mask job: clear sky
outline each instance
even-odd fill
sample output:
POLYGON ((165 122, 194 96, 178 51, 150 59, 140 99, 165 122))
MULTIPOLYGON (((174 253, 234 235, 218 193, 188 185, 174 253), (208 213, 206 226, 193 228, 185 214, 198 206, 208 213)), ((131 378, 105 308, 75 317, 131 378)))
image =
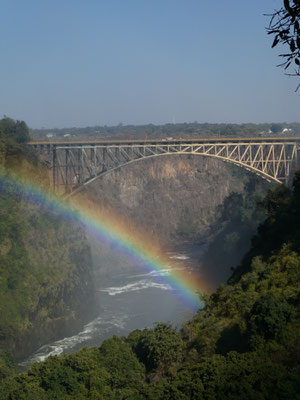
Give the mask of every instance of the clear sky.
POLYGON ((276 67, 279 49, 271 49, 272 39, 264 32, 269 20, 263 14, 281 6, 282 0, 50 0, 0 0, 0 116, 6 115, 24 120, 32 127, 60 127, 150 123, 158 124, 173 122, 267 122, 300 121, 300 91, 294 92, 298 82, 293 78, 286 77, 282 70, 276 67))

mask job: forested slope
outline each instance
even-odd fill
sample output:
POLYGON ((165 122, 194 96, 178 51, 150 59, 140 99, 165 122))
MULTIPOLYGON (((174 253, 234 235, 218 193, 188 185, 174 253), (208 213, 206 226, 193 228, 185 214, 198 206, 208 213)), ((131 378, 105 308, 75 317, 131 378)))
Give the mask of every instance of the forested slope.
POLYGON ((92 313, 94 298, 91 255, 83 229, 62 220, 54 211, 44 210, 41 203, 28 202, 20 188, 14 184, 14 180, 7 177, 8 171, 18 176, 26 176, 46 189, 48 184, 47 173, 32 151, 26 147, 26 142, 29 138, 28 129, 25 123, 5 118, 0 121, 0 350, 8 350, 18 359, 26 356, 43 344, 80 328, 92 313))
POLYGON ((260 226, 258 235, 253 239, 252 247, 234 273, 228 284, 220 286, 210 297, 203 295, 206 305, 179 333, 166 324, 158 324, 155 328, 132 332, 127 338, 115 337, 105 341, 99 348, 85 348, 75 354, 49 358, 43 363, 33 365, 27 373, 15 375, 8 362, 5 372, 7 376, 1 383, 0 399, 156 399, 182 400, 223 399, 300 399, 300 251, 299 234, 300 210, 300 171, 295 176, 293 192, 283 186, 270 191, 262 204, 268 212, 267 220, 260 226))

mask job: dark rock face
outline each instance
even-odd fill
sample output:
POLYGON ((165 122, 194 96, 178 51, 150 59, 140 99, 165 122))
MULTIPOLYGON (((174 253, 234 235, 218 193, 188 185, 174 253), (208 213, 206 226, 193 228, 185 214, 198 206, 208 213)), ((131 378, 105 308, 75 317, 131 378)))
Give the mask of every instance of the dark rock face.
POLYGON ((233 169, 240 170, 236 167, 229 167, 223 162, 212 158, 195 156, 161 156, 137 162, 119 169, 99 178, 84 189, 84 194, 102 207, 114 211, 135 225, 145 229, 154 236, 167 243, 178 239, 182 240, 194 238, 201 238, 205 236, 215 221, 217 208, 231 191, 241 192, 244 186, 243 180, 231 173, 233 169))
MULTIPOLYGON (((207 244, 214 241, 215 236, 226 230, 226 226, 231 221, 222 219, 224 202, 233 191, 248 198, 249 194, 264 191, 266 187, 266 181, 243 169, 213 158, 196 156, 184 156, 172 155, 150 158, 122 167, 99 178, 84 188, 82 195, 104 209, 110 210, 113 215, 117 214, 124 224, 133 234, 142 235, 145 231, 148 239, 164 251, 170 249, 179 249, 193 251, 194 267, 199 267, 210 287, 214 287, 227 279, 230 274, 231 263, 219 264, 215 266, 215 274, 211 273, 211 265, 203 257, 203 243, 207 244)), ((115 252, 89 238, 94 263, 103 280, 113 265, 121 273, 127 266, 127 261, 118 256, 115 252)), ((232 257, 239 260, 241 256, 241 252, 236 252, 232 257)), ((216 254, 220 253, 217 247, 216 254)))

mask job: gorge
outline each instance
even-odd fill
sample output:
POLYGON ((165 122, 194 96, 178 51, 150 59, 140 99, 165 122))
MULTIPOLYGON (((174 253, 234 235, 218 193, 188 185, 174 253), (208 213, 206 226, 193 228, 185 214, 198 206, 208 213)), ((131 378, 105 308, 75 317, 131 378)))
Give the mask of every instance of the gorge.
POLYGON ((60 398, 155 399, 160 398, 209 399, 209 385, 216 392, 225 390, 237 394, 254 381, 253 396, 261 392, 261 378, 271 394, 274 382, 282 388, 277 393, 297 390, 297 357, 293 351, 297 346, 298 264, 299 173, 295 174, 293 190, 283 186, 271 188, 258 178, 217 160, 178 156, 144 160, 143 169, 131 165, 115 171, 85 187, 71 205, 50 194, 46 170, 28 148, 6 140, 7 125, 14 128, 15 121, 5 121, 2 144, 1 185, 1 304, 0 399, 45 399, 60 398), (190 295, 198 288, 212 289, 222 283, 216 291, 190 295), (228 384, 241 371, 240 385, 228 388, 228 384), (17 374, 11 355, 20 362, 23 374, 17 374), (279 365, 280 371, 268 376, 267 369, 276 370, 279 365), (250 241, 259 223, 258 233, 250 241), (278 357, 272 355, 275 345, 278 357), (86 345, 101 346, 90 349, 86 345), (207 379, 212 364, 213 372, 207 379), (193 384, 188 380, 195 375, 193 384), (223 284, 231 274, 228 284, 223 284))
MULTIPOLYGON (((100 178, 86 187, 85 191, 82 195, 85 203, 89 202, 97 205, 97 209, 103 209, 113 215, 117 214, 130 229, 151 232, 151 237, 158 237, 155 246, 171 253, 169 262, 174 263, 174 258, 184 258, 175 267, 193 270, 201 274, 200 259, 204 250, 203 245, 208 239, 208 234, 217 222, 218 210, 227 196, 234 188, 237 193, 245 193, 249 179, 256 190, 262 190, 264 182, 258 180, 253 183, 252 175, 248 176, 216 160, 197 157, 171 157, 145 160, 143 165, 131 165, 100 178)), ((45 355, 58 354, 62 351, 73 351, 85 345, 99 345, 103 339, 115 334, 128 333, 133 329, 147 327, 158 321, 168 321, 179 326, 191 316, 191 310, 184 307, 170 291, 171 287, 163 282, 156 281, 160 274, 154 275, 155 270, 143 274, 143 268, 118 252, 116 248, 108 248, 92 236, 88 237, 88 241, 91 246, 94 270, 97 277, 95 289, 100 290, 100 302, 95 301, 98 308, 96 319, 77 335, 52 343, 40 350, 23 365, 36 360, 44 359, 45 355), (155 305, 157 301, 167 304, 160 315, 155 305), (113 293, 114 298, 105 296, 104 292, 113 293), (119 316, 120 309, 123 309, 123 316, 119 316), (121 322, 112 322, 121 317, 121 322), (137 308, 134 304, 145 305, 137 308), (135 276, 142 278, 134 281, 135 276), (118 300, 114 306, 114 302, 117 296, 118 300), (148 279, 155 276, 154 281, 148 279)), ((213 288, 219 282, 216 275, 212 275, 206 270, 207 276, 202 276, 203 281, 210 277, 209 287, 213 288)), ((229 274, 229 265, 223 265, 219 275, 223 282, 229 274)))
MULTIPOLYGON (((97 285, 112 276, 137 267, 121 255, 116 257, 116 252, 104 246, 92 237, 86 236, 83 228, 69 221, 63 221, 55 211, 48 211, 41 203, 26 199, 20 188, 15 192, 10 188, 2 193, 2 222, 4 227, 1 248, 2 265, 8 265, 10 259, 21 258, 22 266, 15 265, 3 281, 2 302, 6 306, 1 329, 2 347, 9 348, 17 359, 23 359, 41 346, 79 331, 93 316, 98 316, 97 290, 94 275, 97 274, 97 285), (20 323, 10 322, 9 315, 20 314, 20 323), (18 256, 14 255, 19 248, 23 249, 18 256), (13 221, 9 220, 9 213, 15 216, 13 221), (23 225, 20 234, 15 234, 23 225)), ((199 269, 199 254, 203 253, 203 243, 207 242, 215 224, 219 223, 220 208, 225 198, 233 191, 242 194, 251 180, 253 190, 261 190, 263 185, 258 179, 253 185, 253 177, 217 160, 190 156, 168 156, 161 158, 144 160, 141 164, 128 165, 105 176, 85 187, 81 194, 84 200, 120 219, 133 231, 137 230, 147 232, 155 247, 177 253, 192 253, 193 265, 189 264, 189 268, 199 269)), ((3 170, 12 168, 29 176, 35 175, 34 180, 47 186, 47 173, 31 151, 9 144, 5 137, 13 132, 18 123, 6 118, 2 122, 4 134, 3 161, 3 170)), ((223 267, 222 278, 223 282, 229 272, 229 265, 223 267)), ((219 281, 211 277, 209 287, 215 287, 219 281)), ((27 129, 24 125, 24 136, 27 129)))

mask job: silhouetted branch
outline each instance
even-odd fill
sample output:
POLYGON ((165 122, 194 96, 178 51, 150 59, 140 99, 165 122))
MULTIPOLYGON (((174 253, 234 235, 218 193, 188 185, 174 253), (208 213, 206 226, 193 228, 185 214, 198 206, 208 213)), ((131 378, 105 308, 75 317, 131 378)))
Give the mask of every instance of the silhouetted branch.
MULTIPOLYGON (((287 46, 289 50, 289 53, 285 53, 278 55, 283 58, 283 62, 277 65, 285 70, 289 68, 294 68, 294 72, 286 74, 289 76, 300 77, 300 0, 283 0, 284 6, 280 10, 275 10, 273 14, 265 14, 270 17, 270 21, 269 25, 266 29, 269 35, 274 35, 274 39, 272 44, 272 48, 280 44, 287 46)), ((296 90, 296 91, 300 88, 300 83, 296 90)))

